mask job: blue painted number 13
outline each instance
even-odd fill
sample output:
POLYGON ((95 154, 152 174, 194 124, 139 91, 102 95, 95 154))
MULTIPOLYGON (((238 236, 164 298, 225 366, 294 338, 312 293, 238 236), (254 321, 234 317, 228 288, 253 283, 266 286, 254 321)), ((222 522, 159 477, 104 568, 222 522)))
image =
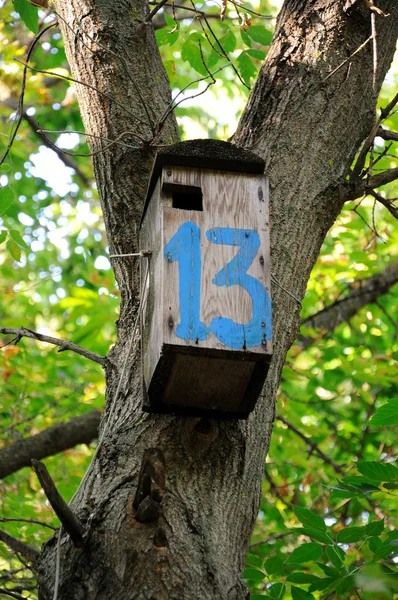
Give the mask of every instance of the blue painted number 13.
POLYGON ((188 221, 183 224, 166 246, 164 253, 165 258, 172 262, 177 260, 179 264, 179 285, 180 321, 176 329, 176 336, 186 340, 205 340, 210 330, 225 346, 235 349, 244 349, 257 346, 272 338, 271 311, 271 302, 268 294, 263 285, 255 278, 246 273, 256 256, 260 243, 259 235, 254 229, 213 228, 207 231, 206 236, 210 242, 223 245, 239 246, 239 250, 235 257, 214 276, 213 283, 218 286, 226 286, 239 285, 247 291, 252 301, 252 319, 246 324, 240 324, 223 317, 215 317, 208 328, 200 319, 200 304, 201 270, 202 264, 200 248, 200 228, 194 223, 188 221))

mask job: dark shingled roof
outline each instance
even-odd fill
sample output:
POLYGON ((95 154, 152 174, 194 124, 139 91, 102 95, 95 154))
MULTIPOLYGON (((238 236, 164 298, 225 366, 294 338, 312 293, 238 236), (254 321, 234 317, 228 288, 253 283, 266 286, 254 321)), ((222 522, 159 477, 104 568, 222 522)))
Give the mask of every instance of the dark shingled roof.
POLYGON ((245 173, 250 174, 264 174, 265 163, 259 156, 243 148, 230 143, 223 141, 208 139, 198 139, 178 143, 159 149, 156 156, 153 167, 148 188, 145 208, 144 213, 148 202, 153 192, 154 188, 164 166, 179 166, 220 170, 245 173))

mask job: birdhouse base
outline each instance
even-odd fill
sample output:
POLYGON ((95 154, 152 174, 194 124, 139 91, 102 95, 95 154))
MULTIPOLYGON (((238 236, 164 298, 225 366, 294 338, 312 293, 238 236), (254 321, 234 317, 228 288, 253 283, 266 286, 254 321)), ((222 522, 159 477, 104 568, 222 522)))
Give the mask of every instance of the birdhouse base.
POLYGON ((270 357, 265 360, 259 361, 223 358, 219 357, 177 353, 170 349, 162 355, 153 375, 149 388, 144 395, 145 399, 143 409, 148 412, 159 413, 170 413, 178 415, 205 416, 216 418, 247 418, 254 406, 263 384, 269 367, 270 357))

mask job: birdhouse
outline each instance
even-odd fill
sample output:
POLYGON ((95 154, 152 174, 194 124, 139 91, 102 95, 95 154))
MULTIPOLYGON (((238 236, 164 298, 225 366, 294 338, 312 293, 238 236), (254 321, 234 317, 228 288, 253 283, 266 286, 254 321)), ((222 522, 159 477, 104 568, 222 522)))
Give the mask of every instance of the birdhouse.
POLYGON ((220 418, 246 418, 254 406, 265 379, 272 352, 268 185, 263 160, 254 154, 227 142, 212 140, 194 140, 173 145, 158 151, 153 168, 140 230, 140 248, 152 252, 148 264, 149 274, 143 281, 145 300, 144 305, 142 351, 144 388, 144 410, 151 412, 214 416, 220 418))

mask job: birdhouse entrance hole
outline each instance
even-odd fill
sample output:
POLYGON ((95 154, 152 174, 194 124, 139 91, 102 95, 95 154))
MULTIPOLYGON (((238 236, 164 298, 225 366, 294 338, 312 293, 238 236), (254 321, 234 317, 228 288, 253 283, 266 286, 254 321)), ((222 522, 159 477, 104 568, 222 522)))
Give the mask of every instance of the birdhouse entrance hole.
POLYGON ((203 211, 203 196, 201 187, 178 185, 170 185, 168 186, 164 186, 168 192, 171 192, 172 196, 172 207, 178 209, 193 211, 203 211))

